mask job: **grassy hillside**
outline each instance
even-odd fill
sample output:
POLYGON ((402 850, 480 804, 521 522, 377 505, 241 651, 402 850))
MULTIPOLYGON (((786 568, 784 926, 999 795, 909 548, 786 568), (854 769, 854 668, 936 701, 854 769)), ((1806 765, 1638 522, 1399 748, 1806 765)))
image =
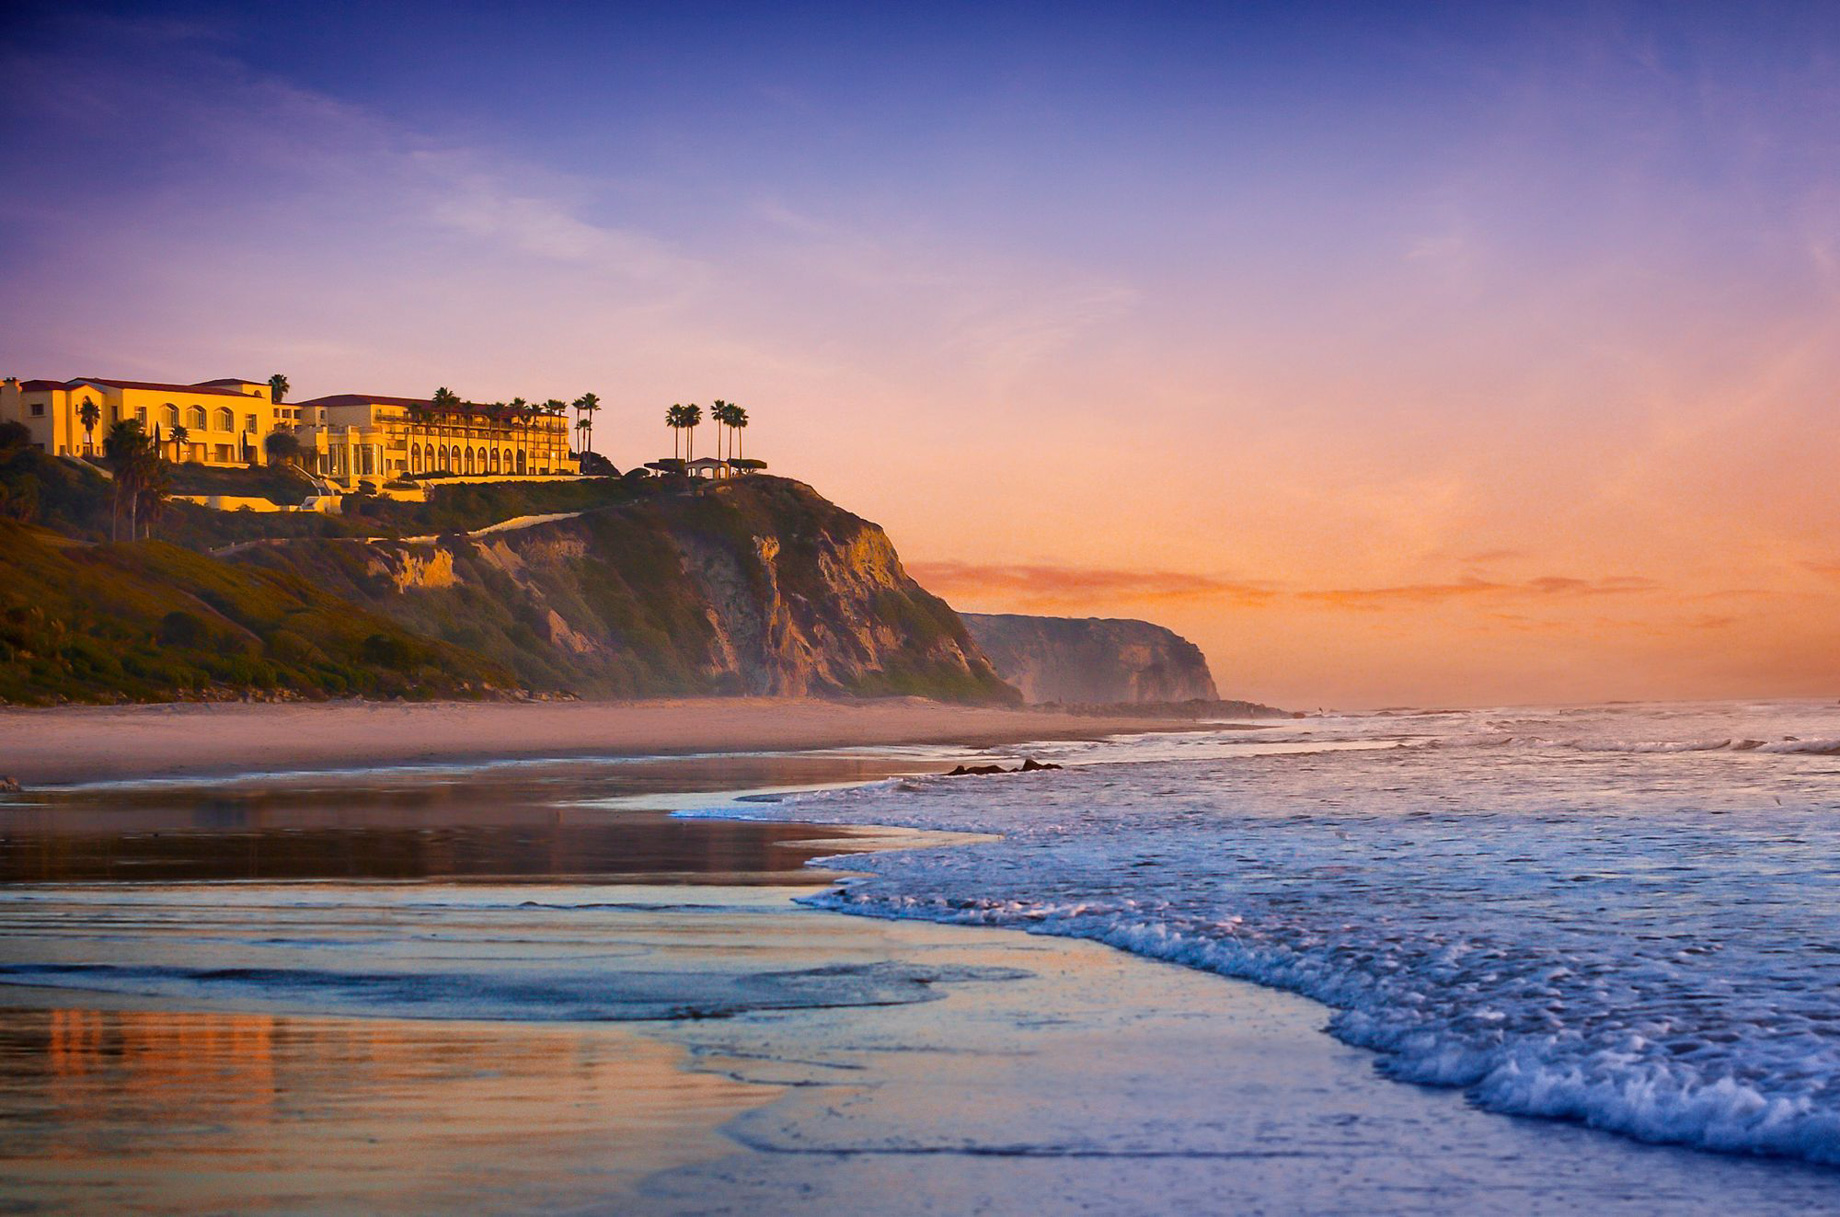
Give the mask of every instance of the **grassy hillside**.
POLYGON ((161 700, 283 691, 300 696, 434 697, 471 695, 516 684, 509 672, 460 648, 420 636, 385 618, 318 590, 297 576, 234 566, 160 541, 116 545, 79 543, 42 529, 0 520, 0 701, 33 704, 62 701, 161 700))

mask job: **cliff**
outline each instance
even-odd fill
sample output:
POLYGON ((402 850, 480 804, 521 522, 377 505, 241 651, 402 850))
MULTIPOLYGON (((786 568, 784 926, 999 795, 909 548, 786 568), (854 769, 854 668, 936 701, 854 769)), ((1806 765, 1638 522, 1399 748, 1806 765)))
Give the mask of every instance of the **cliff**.
POLYGON ((1201 701, 1216 702, 1218 695, 1204 655, 1194 644, 1165 628, 1139 620, 964 614, 961 618, 1001 678, 1020 689, 1029 703, 1100 704, 1201 701))
POLYGON ((759 476, 701 487, 694 493, 650 493, 567 516, 470 536, 455 534, 428 541, 301 539, 244 549, 236 562, 299 577, 423 637, 441 641, 509 671, 528 689, 591 696, 722 694, 783 695, 916 695, 945 700, 1015 702, 1019 695, 999 678, 950 607, 909 578, 885 532, 791 480, 759 476))

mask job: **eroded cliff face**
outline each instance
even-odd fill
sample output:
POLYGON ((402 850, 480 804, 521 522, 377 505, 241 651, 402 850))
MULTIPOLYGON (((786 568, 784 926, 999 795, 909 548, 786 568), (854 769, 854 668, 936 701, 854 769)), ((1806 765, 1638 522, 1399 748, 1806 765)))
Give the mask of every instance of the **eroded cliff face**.
POLYGON ((761 476, 704 488, 693 494, 668 494, 518 529, 420 544, 315 540, 251 549, 242 560, 291 569, 416 629, 488 656, 516 672, 531 688, 603 696, 725 693, 786 696, 909 694, 956 700, 1015 702, 1018 694, 998 677, 951 608, 910 579, 883 530, 835 506, 801 483, 761 476))
POLYGON ((1194 644, 1165 628, 1140 620, 964 614, 961 619, 1001 677, 1021 690, 1028 703, 1097 704, 1214 701, 1219 697, 1204 655, 1194 644))

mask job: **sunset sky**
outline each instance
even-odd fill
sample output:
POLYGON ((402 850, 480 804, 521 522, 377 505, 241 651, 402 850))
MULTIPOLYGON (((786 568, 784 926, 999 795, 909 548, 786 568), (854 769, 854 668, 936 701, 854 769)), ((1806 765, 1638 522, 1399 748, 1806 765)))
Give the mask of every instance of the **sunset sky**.
POLYGON ((1829 4, 964 4, 956 6, 319 4, 11 5, 0 21, 0 132, 9 186, 0 193, 0 373, 187 381, 286 372, 298 398, 351 390, 421 396, 444 384, 472 399, 603 397, 595 445, 623 468, 670 452, 664 407, 724 396, 751 410, 748 451, 888 529, 914 573, 960 609, 1147 617, 1201 644, 1225 694, 1301 707, 1840 693, 1840 6, 1829 4))

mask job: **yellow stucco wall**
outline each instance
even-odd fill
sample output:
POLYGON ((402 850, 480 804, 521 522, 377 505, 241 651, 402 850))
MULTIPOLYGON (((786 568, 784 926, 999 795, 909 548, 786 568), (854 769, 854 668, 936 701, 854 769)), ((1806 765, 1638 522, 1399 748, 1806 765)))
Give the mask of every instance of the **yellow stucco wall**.
POLYGON ((238 466, 265 459, 262 440, 277 427, 276 408, 269 400, 266 384, 251 392, 210 392, 191 387, 132 388, 78 381, 65 388, 25 390, 16 380, 0 384, 0 420, 22 421, 32 433, 32 442, 50 454, 79 456, 99 454, 109 429, 117 420, 140 419, 150 435, 157 433, 167 459, 223 466, 238 466), (78 415, 84 401, 95 401, 102 413, 92 432, 85 430, 78 415), (171 438, 175 424, 187 428, 187 443, 177 446, 171 438))

